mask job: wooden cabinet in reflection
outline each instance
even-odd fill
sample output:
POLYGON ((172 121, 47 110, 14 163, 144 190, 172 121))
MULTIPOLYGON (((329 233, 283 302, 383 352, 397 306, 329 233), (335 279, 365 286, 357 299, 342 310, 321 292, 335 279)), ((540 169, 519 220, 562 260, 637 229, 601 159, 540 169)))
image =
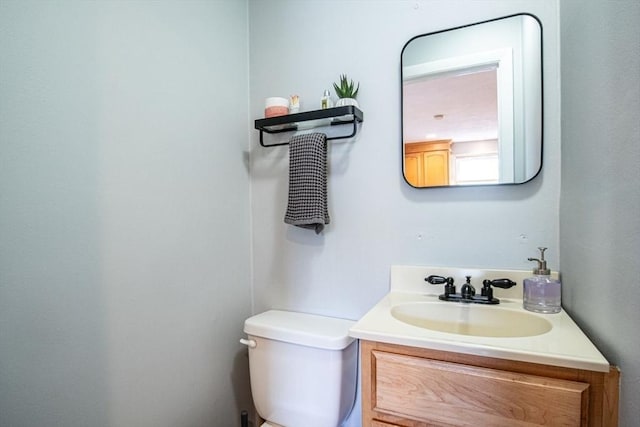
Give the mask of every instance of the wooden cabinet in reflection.
POLYGON ((438 140, 436 141, 404 143, 404 172, 407 182, 416 187, 444 186, 449 185, 449 160, 450 156, 451 140, 438 140))

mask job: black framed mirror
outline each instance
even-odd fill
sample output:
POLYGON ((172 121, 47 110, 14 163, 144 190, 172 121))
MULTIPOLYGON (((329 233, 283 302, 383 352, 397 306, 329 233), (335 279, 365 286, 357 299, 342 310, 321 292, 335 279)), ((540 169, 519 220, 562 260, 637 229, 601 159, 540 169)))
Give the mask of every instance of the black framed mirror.
POLYGON ((482 185, 521 184, 532 180, 542 168, 542 100, 542 26, 535 16, 528 14, 518 14, 417 36, 408 41, 403 48, 401 55, 403 176, 408 184, 416 188, 482 185))

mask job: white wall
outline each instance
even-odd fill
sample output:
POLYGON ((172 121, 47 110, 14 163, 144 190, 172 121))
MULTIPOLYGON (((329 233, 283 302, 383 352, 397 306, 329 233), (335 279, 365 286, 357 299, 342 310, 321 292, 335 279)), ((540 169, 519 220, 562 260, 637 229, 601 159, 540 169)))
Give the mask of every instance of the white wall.
MULTIPOLYGON (((559 244, 558 240, 560 160, 558 13, 556 1, 344 1, 250 1, 250 112, 253 119, 263 117, 264 97, 300 94, 302 111, 318 109, 320 97, 343 72, 361 83, 358 99, 364 114, 364 125, 356 142, 330 142, 329 203, 331 222, 322 235, 283 224, 288 184, 288 148, 263 148, 258 145, 258 132, 252 134, 251 160, 254 308, 256 312, 275 307, 357 319, 387 293, 390 264, 507 268, 532 268, 525 258, 537 255, 537 246, 548 246, 549 267, 558 268, 559 244), (544 102, 544 165, 541 174, 530 184, 485 188, 413 189, 404 182, 401 171, 400 54, 403 46, 412 36, 521 12, 536 14, 543 24, 545 97, 544 102)), ((357 413, 347 425, 360 425, 357 413)))
POLYGON ((640 340, 638 329, 640 318, 640 189, 640 4, 636 0, 589 2, 589 8, 580 0, 561 0, 562 99, 562 136, 561 265, 564 286, 563 305, 586 331, 611 362, 620 366, 622 373, 620 426, 635 426, 640 418, 640 340))
POLYGON ((248 144, 248 57, 247 2, 163 1, 150 2, 1 1, 0 10, 0 426, 191 426, 238 425, 239 410, 250 406, 245 353, 237 341, 250 310, 248 166, 244 159, 248 144))

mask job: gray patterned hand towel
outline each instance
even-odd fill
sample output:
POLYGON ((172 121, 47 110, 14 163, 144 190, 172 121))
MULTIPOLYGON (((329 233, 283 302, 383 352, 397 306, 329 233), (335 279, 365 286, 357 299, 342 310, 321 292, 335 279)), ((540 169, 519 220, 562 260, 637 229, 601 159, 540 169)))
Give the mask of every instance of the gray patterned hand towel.
POLYGON ((289 171, 289 185, 288 202, 284 222, 296 226, 313 229, 318 235, 330 221, 327 204, 327 146, 326 135, 322 133, 312 133, 293 136, 289 143, 290 160, 289 171))

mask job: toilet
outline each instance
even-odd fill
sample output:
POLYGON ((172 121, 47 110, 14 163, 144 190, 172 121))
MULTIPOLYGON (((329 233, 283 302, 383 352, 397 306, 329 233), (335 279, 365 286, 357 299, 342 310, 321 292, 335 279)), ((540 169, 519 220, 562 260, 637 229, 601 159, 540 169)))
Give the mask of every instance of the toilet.
POLYGON ((261 427, 340 427, 352 410, 355 400, 357 377, 357 342, 347 334, 354 321, 289 311, 271 310, 246 319, 243 330, 249 338, 240 340, 249 347, 250 380, 252 395, 257 412, 266 421, 261 427))

